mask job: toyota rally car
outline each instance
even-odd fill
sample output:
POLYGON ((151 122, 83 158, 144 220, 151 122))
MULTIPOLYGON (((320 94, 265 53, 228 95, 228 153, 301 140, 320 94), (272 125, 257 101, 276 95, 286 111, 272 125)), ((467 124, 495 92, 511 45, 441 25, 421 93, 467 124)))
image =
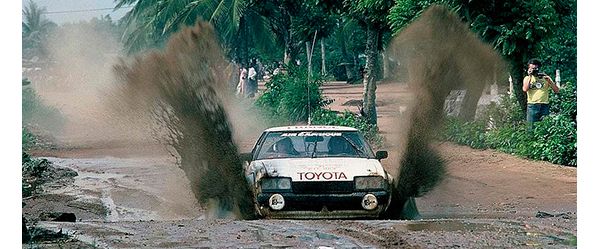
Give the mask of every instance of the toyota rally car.
POLYGON ((245 174, 253 192, 256 211, 261 218, 378 218, 385 212, 391 201, 393 179, 383 168, 379 161, 389 156, 386 151, 374 152, 357 129, 338 126, 287 126, 267 129, 258 139, 251 153, 242 155, 243 159, 248 162, 245 167, 245 174))

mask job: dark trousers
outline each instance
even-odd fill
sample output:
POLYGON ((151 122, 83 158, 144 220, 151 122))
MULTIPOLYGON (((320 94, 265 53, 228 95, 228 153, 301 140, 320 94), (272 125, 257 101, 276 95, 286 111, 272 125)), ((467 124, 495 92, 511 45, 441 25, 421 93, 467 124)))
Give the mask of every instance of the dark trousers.
POLYGON ((527 122, 531 123, 536 122, 541 120, 543 116, 545 116, 549 114, 549 104, 527 104, 527 122))

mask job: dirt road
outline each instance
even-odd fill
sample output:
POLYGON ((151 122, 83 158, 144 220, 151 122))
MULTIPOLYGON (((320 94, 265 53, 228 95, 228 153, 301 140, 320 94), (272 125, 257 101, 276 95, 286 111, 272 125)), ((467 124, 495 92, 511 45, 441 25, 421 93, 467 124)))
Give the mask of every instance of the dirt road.
MULTIPOLYGON (((378 248, 428 248, 451 247, 484 248, 530 247, 561 248, 576 246, 577 226, 577 169, 542 162, 530 161, 490 150, 476 150, 448 143, 435 144, 448 164, 448 175, 438 188, 416 201, 423 219, 414 221, 380 220, 322 220, 318 221, 276 220, 241 221, 228 219, 214 220, 205 219, 205 213, 195 203, 182 171, 177 168, 167 153, 156 153, 156 148, 140 149, 140 145, 125 145, 120 148, 95 147, 82 149, 37 152, 37 156, 45 156, 57 166, 71 168, 79 173, 72 186, 48 189, 48 196, 27 200, 23 213, 33 213, 42 206, 76 213, 78 220, 73 223, 40 221, 39 226, 62 231, 92 246, 114 248, 158 247, 163 248, 187 247, 270 248, 353 248, 357 247, 378 248)), ((384 161, 389 169, 394 166, 394 117, 401 114, 409 96, 405 85, 385 83, 378 86, 378 118, 381 129, 388 139, 386 146, 393 158, 384 161)), ((324 86, 325 95, 335 100, 331 109, 357 111, 356 107, 343 105, 349 101, 361 99, 362 86, 331 83, 324 86)))

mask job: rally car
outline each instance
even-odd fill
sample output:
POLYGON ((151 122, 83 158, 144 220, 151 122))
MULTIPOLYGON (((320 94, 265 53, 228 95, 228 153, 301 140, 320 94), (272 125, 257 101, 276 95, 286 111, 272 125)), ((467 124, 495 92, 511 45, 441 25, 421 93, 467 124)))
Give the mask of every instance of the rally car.
POLYGON ((242 158, 246 161, 245 174, 253 192, 256 212, 262 218, 378 218, 385 212, 391 202, 393 179, 383 168, 379 161, 388 157, 387 151, 377 151, 375 154, 360 132, 354 128, 338 126, 287 126, 266 129, 257 141, 251 153, 243 154, 242 158))

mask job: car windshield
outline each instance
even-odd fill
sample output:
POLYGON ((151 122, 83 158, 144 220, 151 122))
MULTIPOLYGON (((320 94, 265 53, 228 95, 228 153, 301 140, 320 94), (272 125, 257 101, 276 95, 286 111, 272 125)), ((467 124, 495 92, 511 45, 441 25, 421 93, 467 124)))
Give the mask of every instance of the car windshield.
POLYGON ((257 160, 275 158, 312 158, 337 157, 373 158, 373 152, 361 134, 356 131, 287 131, 283 132, 269 132, 264 138, 258 148, 257 160))

